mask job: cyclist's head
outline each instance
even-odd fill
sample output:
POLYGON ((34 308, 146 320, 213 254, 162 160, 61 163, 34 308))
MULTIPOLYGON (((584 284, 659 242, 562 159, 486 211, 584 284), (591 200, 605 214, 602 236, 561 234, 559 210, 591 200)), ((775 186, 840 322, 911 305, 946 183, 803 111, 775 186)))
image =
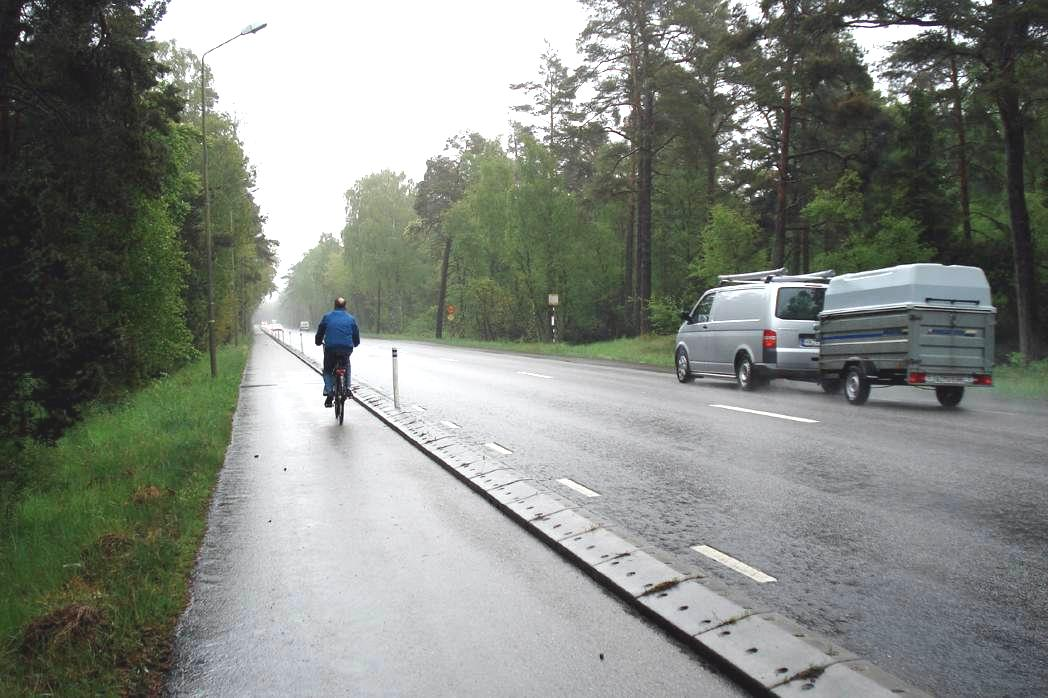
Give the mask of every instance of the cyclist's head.
POLYGON ((340 296, 335 299, 334 306, 335 309, 346 309, 346 299, 340 296))

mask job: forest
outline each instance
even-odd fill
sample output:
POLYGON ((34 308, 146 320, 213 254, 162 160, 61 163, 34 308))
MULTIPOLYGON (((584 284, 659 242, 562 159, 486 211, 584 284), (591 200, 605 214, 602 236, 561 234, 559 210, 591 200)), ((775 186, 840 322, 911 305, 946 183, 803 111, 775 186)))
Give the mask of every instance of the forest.
MULTIPOLYGON (((21 478, 17 453, 27 439, 53 443, 91 404, 116 398, 184 365, 208 349, 207 249, 203 211, 200 59, 194 54, 149 38, 167 3, 142 0, 0 0, 0 298, 0 326, 5 334, 0 357, 0 494, 21 478)), ((205 89, 213 238, 215 331, 219 341, 236 341, 258 303, 275 289, 276 243, 263 235, 264 220, 252 196, 255 175, 238 137, 236 121, 219 111, 208 74, 205 89)))
POLYGON ((450 133, 445 150, 429 156, 421 182, 387 170, 362 177, 345 192, 345 227, 324 234, 286 276, 280 315, 288 323, 319 318, 336 294, 346 295, 365 332, 541 341, 550 339, 548 294, 558 294, 557 323, 561 337, 575 343, 676 330, 678 313, 721 274, 786 266, 794 274, 830 268, 840 273, 918 262, 976 265, 986 270, 998 312, 998 353, 1020 361, 1043 355, 1048 259, 1047 1, 937 2, 933 0, 765 0, 758 6, 706 0, 582 0, 590 20, 578 40, 582 64, 569 66, 551 49, 542 54, 533 77, 515 84, 520 119, 507 125, 508 134, 450 133), (909 38, 893 42, 884 65, 869 65, 852 32, 860 28, 897 28, 909 38))

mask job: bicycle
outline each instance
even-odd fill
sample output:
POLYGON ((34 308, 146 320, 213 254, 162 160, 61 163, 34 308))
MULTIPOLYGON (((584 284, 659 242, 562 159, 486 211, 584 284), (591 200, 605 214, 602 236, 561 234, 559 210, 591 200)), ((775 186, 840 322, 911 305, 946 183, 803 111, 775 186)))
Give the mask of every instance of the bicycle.
POLYGON ((350 387, 347 379, 349 358, 348 355, 341 355, 337 358, 334 373, 334 389, 333 402, 336 421, 341 425, 344 418, 344 405, 350 394, 350 387))

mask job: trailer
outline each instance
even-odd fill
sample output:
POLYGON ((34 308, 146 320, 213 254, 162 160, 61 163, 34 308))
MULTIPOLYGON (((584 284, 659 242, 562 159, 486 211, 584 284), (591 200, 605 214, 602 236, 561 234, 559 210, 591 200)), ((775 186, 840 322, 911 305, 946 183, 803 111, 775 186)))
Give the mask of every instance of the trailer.
POLYGON ((946 408, 959 405, 966 387, 991 386, 996 314, 985 275, 978 267, 934 264, 911 264, 838 276, 830 281, 819 318, 819 370, 821 383, 827 392, 835 392, 843 386, 846 399, 853 405, 865 404, 872 386, 909 385, 934 390, 939 403, 946 408))

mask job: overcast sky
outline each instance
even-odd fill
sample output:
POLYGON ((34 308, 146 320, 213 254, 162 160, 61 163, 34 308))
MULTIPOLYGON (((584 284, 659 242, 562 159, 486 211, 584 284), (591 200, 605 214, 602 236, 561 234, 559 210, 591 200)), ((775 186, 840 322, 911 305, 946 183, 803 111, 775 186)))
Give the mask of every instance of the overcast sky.
POLYGON ((370 0, 366 1, 174 0, 154 35, 200 54, 254 23, 269 23, 263 31, 242 37, 207 56, 219 100, 218 108, 236 115, 247 156, 257 169, 256 200, 267 219, 265 235, 279 241, 281 277, 325 233, 338 233, 344 224, 344 192, 362 177, 387 168, 417 181, 425 174, 425 160, 441 152, 448 137, 472 130, 491 138, 508 133, 510 119, 522 117, 509 109, 523 99, 507 85, 535 79, 547 39, 568 65, 576 65, 575 41, 586 21, 581 6, 570 0, 529 0, 525 3, 494 0, 370 0))
MULTIPOLYGON (((344 192, 364 176, 387 168, 417 181, 424 175, 426 159, 440 153, 448 137, 473 130, 489 138, 509 133, 509 121, 524 118, 510 109, 526 98, 508 88, 510 83, 536 79, 546 40, 570 68, 580 63, 574 44, 586 21, 582 6, 572 0, 322 0, 290 2, 286 0, 171 0, 167 14, 154 35, 200 54, 235 35, 249 24, 269 23, 261 32, 241 37, 209 55, 207 60, 219 98, 218 108, 237 117, 246 154, 257 170, 256 200, 267 219, 265 235, 280 242, 280 277, 325 233, 340 233, 345 219, 344 192)), ((876 39, 868 34, 859 43, 870 48, 876 39)))

